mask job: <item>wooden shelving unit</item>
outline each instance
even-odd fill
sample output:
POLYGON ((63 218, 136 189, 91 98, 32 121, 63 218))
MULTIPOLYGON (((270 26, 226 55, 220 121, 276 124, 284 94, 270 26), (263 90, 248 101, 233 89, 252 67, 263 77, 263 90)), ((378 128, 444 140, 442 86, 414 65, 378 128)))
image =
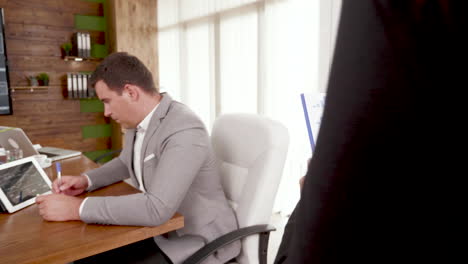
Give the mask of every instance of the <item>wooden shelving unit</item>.
POLYGON ((10 86, 11 92, 15 92, 17 90, 31 90, 29 91, 34 92, 34 90, 48 90, 50 86, 12 86, 11 88, 10 86))
MULTIPOLYGON (((109 138, 82 138, 82 125, 97 125, 107 123, 106 119, 101 112, 81 112, 80 100, 69 100, 65 97, 67 92, 66 73, 71 72, 89 72, 94 71, 100 60, 93 57, 79 61, 74 60, 77 56, 64 57, 60 45, 71 39, 74 31, 88 29, 78 29, 75 24, 74 16, 81 13, 87 16, 103 16, 103 1, 53 1, 27 0, 20 3, 16 1, 0 1, 6 15, 4 23, 7 33, 4 38, 9 45, 6 50, 9 61, 9 90, 11 95, 13 115, 0 115, 0 122, 1 126, 21 127, 25 132, 32 142, 57 147, 69 149, 75 149, 85 152, 107 149, 111 142, 109 138), (49 75, 49 86, 31 86, 28 76, 35 76, 43 71, 49 75), (37 12, 33 17, 31 12, 37 12), (66 3, 64 7, 61 2, 66 3)), ((103 41, 105 37, 104 33, 90 30, 93 42, 103 41)))
POLYGON ((66 56, 62 58, 64 59, 62 60, 67 61, 99 61, 103 59, 101 58, 86 58, 74 56, 66 56))

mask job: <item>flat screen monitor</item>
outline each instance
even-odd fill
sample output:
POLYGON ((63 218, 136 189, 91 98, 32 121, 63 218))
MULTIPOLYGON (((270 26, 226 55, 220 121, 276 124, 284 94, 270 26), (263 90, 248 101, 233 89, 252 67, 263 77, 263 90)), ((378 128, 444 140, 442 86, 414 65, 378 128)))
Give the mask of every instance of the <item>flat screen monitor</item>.
POLYGON ((4 28, 5 26, 4 21, 4 17, 3 8, 0 8, 0 115, 12 115, 12 108, 10 92, 9 87, 8 66, 8 62, 6 54, 5 35, 4 28))

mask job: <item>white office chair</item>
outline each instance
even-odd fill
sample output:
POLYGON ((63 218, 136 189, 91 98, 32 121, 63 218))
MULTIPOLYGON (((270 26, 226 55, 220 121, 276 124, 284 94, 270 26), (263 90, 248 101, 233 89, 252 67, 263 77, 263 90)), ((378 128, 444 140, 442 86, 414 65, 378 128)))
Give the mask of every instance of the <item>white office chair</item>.
POLYGON ((220 163, 222 183, 227 197, 236 214, 240 229, 225 235, 213 241, 198 251, 183 263, 188 264, 199 263, 222 246, 242 238, 242 248, 241 253, 236 259, 237 263, 246 264, 266 263, 269 232, 276 229, 268 224, 272 213, 273 205, 283 170, 289 143, 289 138, 287 128, 278 122, 257 115, 247 114, 226 114, 221 116, 215 121, 211 136, 214 151, 220 163))

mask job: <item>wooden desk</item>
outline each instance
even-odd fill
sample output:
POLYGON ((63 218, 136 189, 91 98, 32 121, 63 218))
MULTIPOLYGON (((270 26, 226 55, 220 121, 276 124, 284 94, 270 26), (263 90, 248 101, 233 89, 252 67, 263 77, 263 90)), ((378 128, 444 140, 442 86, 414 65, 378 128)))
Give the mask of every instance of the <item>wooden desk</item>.
MULTIPOLYGON (((38 209, 35 204, 12 214, 0 214, 0 263, 16 264, 23 263, 65 263, 93 255, 148 238, 175 230, 183 227, 183 216, 177 214, 166 223, 156 227, 89 225, 79 221, 59 222, 46 222, 38 213, 38 209)), ((78 175, 83 171, 97 167, 95 163, 85 157, 81 156, 60 161, 64 175, 78 175)), ((113 196, 137 193, 138 191, 126 183, 121 182, 86 195, 89 196, 113 196)), ((55 179, 55 165, 45 170, 51 179, 55 179)))

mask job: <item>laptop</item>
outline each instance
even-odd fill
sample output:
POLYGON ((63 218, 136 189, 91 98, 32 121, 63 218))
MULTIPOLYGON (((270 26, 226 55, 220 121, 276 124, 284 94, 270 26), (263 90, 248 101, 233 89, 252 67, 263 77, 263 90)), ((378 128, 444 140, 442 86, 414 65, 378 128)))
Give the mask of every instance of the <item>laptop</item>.
POLYGON ((64 159, 81 155, 80 151, 51 147, 43 147, 36 150, 31 142, 24 132, 21 128, 9 127, 0 126, 0 146, 6 149, 15 149, 19 148, 23 150, 23 156, 28 157, 39 154, 45 154, 53 161, 64 159))

